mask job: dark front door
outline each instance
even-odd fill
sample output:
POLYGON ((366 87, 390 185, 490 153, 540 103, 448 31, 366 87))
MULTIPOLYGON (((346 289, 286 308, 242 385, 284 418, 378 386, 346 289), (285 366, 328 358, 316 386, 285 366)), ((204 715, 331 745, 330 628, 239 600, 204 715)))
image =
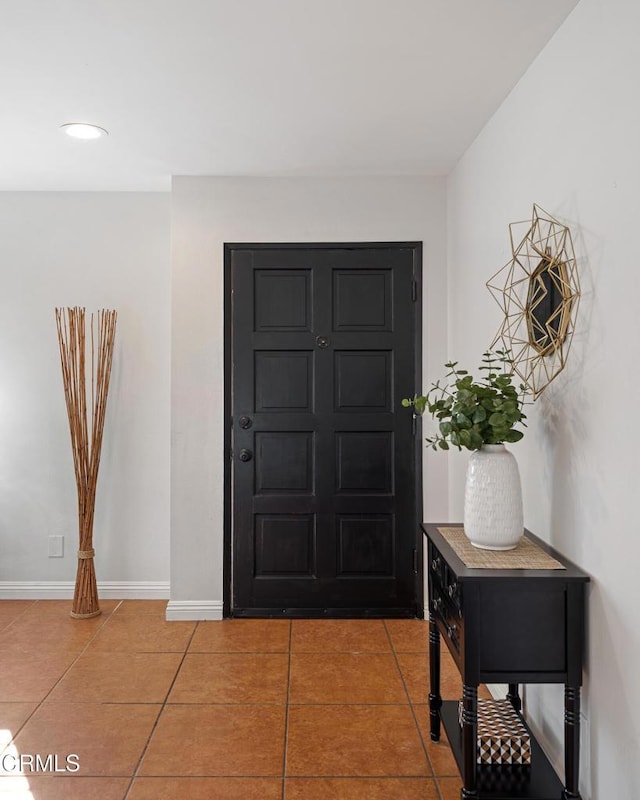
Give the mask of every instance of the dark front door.
POLYGON ((419 292, 421 248, 419 244, 375 245, 226 245, 230 347, 227 368, 231 420, 230 523, 228 571, 232 588, 230 610, 232 615, 363 616, 368 614, 415 615, 420 601, 417 555, 416 441, 410 413, 400 407, 401 397, 412 395, 419 384, 419 292))

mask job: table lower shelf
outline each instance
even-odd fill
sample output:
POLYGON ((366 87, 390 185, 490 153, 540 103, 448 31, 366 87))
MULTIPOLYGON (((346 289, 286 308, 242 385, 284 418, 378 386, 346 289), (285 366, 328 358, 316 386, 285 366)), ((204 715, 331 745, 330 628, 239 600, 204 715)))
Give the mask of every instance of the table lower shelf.
MULTIPOLYGON (((523 723, 531 735, 531 766, 509 765, 477 766, 478 796, 481 800, 510 800, 517 798, 524 800, 561 800, 564 787, 547 758, 523 719, 523 723)), ((458 718, 458 701, 444 701, 441 710, 441 718, 461 775, 463 771, 462 746, 462 736, 458 718)))

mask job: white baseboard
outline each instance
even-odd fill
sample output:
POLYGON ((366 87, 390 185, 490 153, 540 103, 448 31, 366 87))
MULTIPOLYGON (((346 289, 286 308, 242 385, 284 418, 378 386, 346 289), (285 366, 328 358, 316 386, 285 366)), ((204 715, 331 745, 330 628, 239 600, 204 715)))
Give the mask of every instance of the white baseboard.
POLYGON ((218 621, 223 619, 223 605, 222 601, 192 601, 170 600, 167 607, 166 616, 166 621, 180 621, 213 620, 218 621))
MULTIPOLYGON (((75 585, 73 581, 0 581, 0 599, 73 599, 75 585)), ((98 596, 103 599, 168 599, 170 595, 170 582, 141 582, 137 581, 127 582, 98 581, 98 596)))

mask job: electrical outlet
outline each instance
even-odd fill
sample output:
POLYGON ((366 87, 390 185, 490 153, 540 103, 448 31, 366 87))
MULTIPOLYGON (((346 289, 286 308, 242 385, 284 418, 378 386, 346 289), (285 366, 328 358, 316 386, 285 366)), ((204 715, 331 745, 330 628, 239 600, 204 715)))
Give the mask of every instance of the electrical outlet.
POLYGON ((64 557, 64 535, 49 535, 48 540, 48 557, 64 557))

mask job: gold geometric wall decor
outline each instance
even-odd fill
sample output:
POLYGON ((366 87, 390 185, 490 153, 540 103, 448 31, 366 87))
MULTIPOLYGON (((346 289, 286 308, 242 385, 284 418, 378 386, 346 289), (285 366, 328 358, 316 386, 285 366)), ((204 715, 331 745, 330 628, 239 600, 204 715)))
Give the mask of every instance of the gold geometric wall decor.
POLYGON ((580 285, 570 229, 534 203, 532 219, 509 224, 512 259, 487 282, 487 287, 503 311, 504 319, 490 347, 510 351, 514 370, 528 387, 535 400, 565 366, 575 326, 580 294, 580 285))

